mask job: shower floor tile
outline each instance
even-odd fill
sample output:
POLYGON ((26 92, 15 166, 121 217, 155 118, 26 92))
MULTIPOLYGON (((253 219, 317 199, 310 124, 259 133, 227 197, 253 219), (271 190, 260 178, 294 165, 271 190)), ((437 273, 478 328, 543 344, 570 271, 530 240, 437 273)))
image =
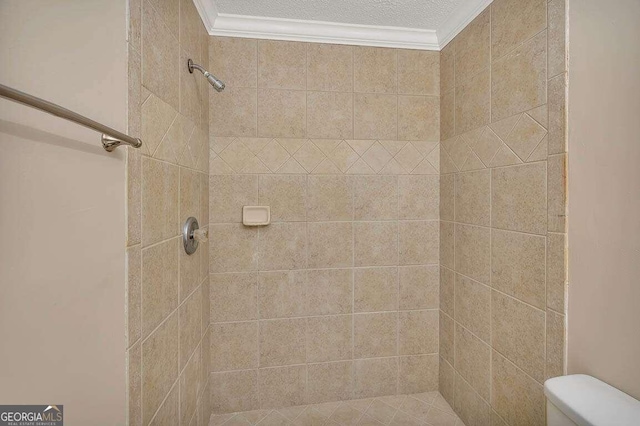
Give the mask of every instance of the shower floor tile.
POLYGON ((413 395, 397 395, 355 400, 332 402, 275 409, 256 410, 244 412, 223 414, 213 414, 210 419, 209 426, 394 426, 464 426, 463 422, 459 419, 439 392, 429 392, 413 395))

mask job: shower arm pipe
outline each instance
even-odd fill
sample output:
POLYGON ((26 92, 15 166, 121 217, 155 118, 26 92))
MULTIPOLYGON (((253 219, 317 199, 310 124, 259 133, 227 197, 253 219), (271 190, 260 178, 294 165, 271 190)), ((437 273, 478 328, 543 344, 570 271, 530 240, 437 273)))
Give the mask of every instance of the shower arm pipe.
POLYGON ((209 72, 200 65, 195 63, 191 60, 189 60, 188 63, 188 68, 189 66, 191 73, 192 71, 192 69, 196 69, 200 71, 203 75, 204 74, 209 72))
POLYGON ((0 84, 0 97, 2 97, 37 109, 53 115, 70 121, 96 131, 102 133, 102 141, 103 147, 106 151, 111 152, 120 145, 128 145, 139 149, 142 145, 142 140, 128 135, 65 108, 53 103, 7 86, 0 84))
POLYGON ((225 89, 225 84, 219 79, 205 69, 200 65, 193 62, 192 59, 188 59, 187 64, 189 72, 192 73, 194 69, 200 71, 205 77, 209 83, 216 91, 221 92, 225 89))

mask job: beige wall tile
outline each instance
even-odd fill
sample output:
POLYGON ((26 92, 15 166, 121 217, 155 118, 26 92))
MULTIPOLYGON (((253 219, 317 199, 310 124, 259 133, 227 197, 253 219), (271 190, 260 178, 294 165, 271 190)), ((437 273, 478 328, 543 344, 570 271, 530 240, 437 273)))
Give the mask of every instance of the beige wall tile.
MULTIPOLYGON (((179 100, 179 112, 195 123, 199 123, 201 116, 201 104, 208 102, 208 97, 205 93, 201 98, 202 92, 198 89, 201 83, 198 79, 203 76, 192 74, 184 70, 184 65, 192 55, 181 49, 180 52, 180 62, 181 66, 179 76, 180 81, 179 100)), ((185 4, 186 0, 182 0, 185 4)))
POLYGON ((438 263, 439 255, 439 249, 438 245, 439 239, 439 221, 403 221, 399 223, 398 239, 399 247, 399 262, 401 265, 422 264, 434 264, 438 263))
POLYGON ((490 343, 491 311, 491 291, 489 287, 457 274, 455 280, 455 320, 486 342, 490 343))
MULTIPOLYGON (((397 111, 398 101, 395 95, 356 93, 354 96, 354 137, 358 139, 374 139, 393 140, 397 139, 398 120, 397 111)), ((380 79, 379 74, 376 78, 377 83, 380 79)))
POLYGON ((354 61, 354 92, 377 93, 396 93, 397 89, 397 50, 386 48, 355 46, 353 49, 354 61))
MULTIPOLYGON (((266 145, 257 155, 262 164, 266 165, 268 169, 274 172, 278 171, 285 163, 289 156, 289 155, 283 146, 279 144, 276 140, 271 140, 266 145)), ((260 163, 256 162, 257 166, 256 171, 252 171, 252 173, 267 173, 267 170, 263 167, 261 167, 260 163)))
POLYGON ((382 220, 397 219, 398 215, 398 176, 359 176, 353 178, 354 200, 354 215, 355 220, 382 220))
POLYGON ((438 141, 440 136, 440 106, 438 97, 416 96, 398 96, 397 106, 398 140, 419 140, 438 141))
POLYGON ((448 403, 453 407, 454 397, 454 370, 452 366, 447 362, 441 358, 439 360, 439 384, 438 389, 441 394, 448 403))
POLYGON ((565 0, 554 0, 549 2, 547 7, 548 21, 548 77, 552 77, 566 71, 566 34, 566 7, 565 0))
POLYGON ((306 295, 307 299, 306 308, 307 315, 320 315, 343 314, 352 313, 353 283, 353 275, 351 269, 333 269, 329 270, 309 270, 307 274, 307 288, 306 295))
POLYGON ((180 2, 174 2, 158 0, 148 0, 145 4, 151 4, 158 12, 161 18, 167 27, 174 36, 178 39, 179 29, 179 6, 180 2))
POLYGON ((492 203, 491 210, 493 226, 498 228, 540 234, 546 233, 546 203, 547 192, 546 183, 546 163, 540 162, 511 167, 492 169, 492 203))
POLYGON ((446 93, 455 88, 455 39, 446 45, 440 52, 440 93, 442 94, 446 93))
POLYGON ((437 310, 419 311, 400 312, 398 319, 398 353, 401 355, 412 355, 437 353, 439 344, 438 339, 439 319, 437 310))
POLYGON ((206 225, 208 218, 200 217, 200 187, 201 181, 200 176, 201 174, 183 167, 179 169, 180 192, 179 195, 179 221, 182 222, 191 216, 195 217, 204 225, 206 225))
POLYGON ((385 358, 366 360, 356 360, 354 363, 355 369, 354 398, 368 398, 377 396, 390 395, 395 394, 397 390, 398 363, 396 357, 385 358))
POLYGON ((440 274, 439 281, 440 286, 439 291, 439 308, 448 315, 453 317, 455 312, 455 273, 447 268, 441 267, 439 269, 440 274))
POLYGON ((546 129, 527 114, 523 114, 516 124, 506 140, 507 144, 520 159, 527 160, 546 134, 546 129))
POLYGON ((440 56, 437 52, 417 50, 403 50, 397 50, 398 70, 398 93, 416 95, 439 95, 440 91, 440 56))
POLYGON ((352 224, 347 222, 326 222, 324 223, 307 223, 309 240, 308 253, 309 268, 340 267, 353 266, 353 235, 352 224))
POLYGON ((390 266, 397 265, 398 259, 398 227, 396 223, 392 222, 358 222, 354 224, 354 246, 355 266, 390 266))
POLYGON ((291 317, 295 317, 302 316, 306 313, 304 304, 306 291, 306 271, 279 271, 275 272, 262 272, 258 273, 258 301, 260 319, 291 317))
POLYGON ((126 202, 127 216, 127 247, 141 243, 141 194, 142 174, 141 169, 142 157, 140 151, 131 148, 127 153, 127 198, 126 202))
POLYGON ((413 266, 399 267, 399 309, 404 310, 427 309, 438 309, 439 305, 439 269, 438 265, 432 265, 428 266, 413 266))
MULTIPOLYGON (((370 312, 393 311, 398 309, 398 270, 394 267, 387 267, 383 268, 362 268, 354 269, 354 312, 370 312)), ((407 288, 412 282, 410 283, 412 276, 405 278, 407 288)))
POLYGON ((411 394, 436 391, 438 390, 438 366, 439 362, 437 353, 430 355, 426 355, 399 357, 398 362, 399 367, 398 374, 398 394, 411 394))
POLYGON ((178 305, 178 259, 179 239, 173 239, 142 250, 142 336, 148 336, 178 305))
POLYGON ((210 67, 218 78, 224 81, 228 87, 257 87, 257 40, 229 37, 209 37, 209 47, 210 67))
POLYGON ((268 320, 260 321, 259 341, 260 355, 260 366, 263 367, 297 364, 304 363, 306 358, 305 342, 306 336, 306 319, 281 319, 279 320, 268 320))
POLYGON ((453 319, 440 311, 439 316, 439 355, 445 360, 452 365, 454 364, 454 358, 455 350, 454 352, 455 338, 455 323, 453 319))
POLYGON ((337 221, 352 220, 353 216, 353 189, 352 182, 347 176, 308 176, 308 197, 307 220, 312 221, 328 220, 337 221))
POLYGON ((545 347, 545 316, 544 311, 540 311, 503 294, 493 291, 491 312, 492 322, 491 342, 493 348, 508 358, 541 383, 544 379, 545 347))
POLYGON ((301 405, 306 403, 306 392, 307 370, 307 366, 292 366, 290 367, 268 368, 258 370, 260 407, 265 408, 270 408, 285 407, 297 405, 301 405))
POLYGON ((440 98, 440 134, 441 140, 445 140, 455 136, 456 132, 455 125, 455 89, 442 94, 440 98))
POLYGON ((258 136, 263 137, 302 138, 306 136, 306 124, 305 120, 306 112, 306 93, 303 91, 281 90, 274 90, 260 89, 258 92, 258 136))
POLYGON ((274 223, 266 227, 260 229, 259 233, 257 253, 258 261, 258 266, 260 270, 301 269, 306 267, 307 263, 306 256, 307 246, 306 223, 274 223))
POLYGON ((467 81, 456 86, 455 93, 455 134, 460 134, 489 123, 490 117, 489 111, 490 95, 490 81, 489 70, 481 72, 470 78, 467 81))
POLYGON ((258 323, 255 321, 244 322, 211 324, 210 328, 211 332, 210 341, 211 365, 212 371, 224 371, 257 368, 258 364, 258 323))
POLYGON ((368 358, 390 356, 396 355, 397 347, 397 328, 398 314, 394 312, 392 313, 354 314, 354 357, 359 358, 368 358))
POLYGON ((155 153, 163 138, 176 117, 177 111, 172 106, 153 94, 149 94, 148 98, 142 102, 140 110, 141 130, 141 136, 145 143, 141 147, 143 154, 151 155, 155 153))
POLYGON ((548 111, 549 121, 548 150, 549 154, 553 154, 562 153, 567 151, 567 129, 566 125, 567 119, 566 95, 567 85, 567 74, 561 74, 548 81, 548 111))
POLYGON ((178 167, 144 157, 142 164, 142 242, 144 246, 178 235, 179 230, 178 221, 178 200, 179 176, 178 167))
POLYGON ((257 270, 257 260, 255 255, 258 245, 258 229, 248 229, 239 224, 226 224, 222 225, 211 225, 209 229, 210 253, 210 272, 239 272, 257 270))
POLYGON ((267 40, 258 40, 258 87, 262 89, 306 89, 306 60, 307 44, 298 42, 267 40))
POLYGON ((364 164, 364 171, 359 173, 366 174, 372 174, 381 172, 386 165, 393 157, 383 146, 379 141, 374 143, 362 156, 362 160, 365 162, 359 161, 354 164, 354 168, 360 164, 364 164))
POLYGON ((562 234, 548 233, 547 238, 547 297, 546 306, 558 312, 565 312, 565 285, 567 277, 566 258, 566 235, 562 234))
POLYGON ((352 358, 353 339, 352 338, 352 315, 341 315, 335 316, 312 317, 307 319, 307 362, 320 362, 344 360, 352 358))
POLYGON ((490 375, 491 363, 490 352, 491 350, 489 345, 458 324, 455 325, 455 366, 456 370, 486 402, 490 396, 490 375))
POLYGON ((142 425, 142 397, 141 358, 141 343, 138 342, 127 351, 127 373, 128 413, 129 424, 132 426, 138 426, 142 425))
POLYGON ((149 7, 149 2, 144 2, 142 10, 142 40, 143 44, 142 55, 142 82, 145 87, 178 110, 179 78, 178 70, 179 48, 177 34, 173 34, 166 24, 161 14, 153 7, 149 7))
POLYGON ((352 361, 339 362, 316 364, 308 364, 308 403, 314 404, 332 401, 347 400, 352 398, 353 392, 353 372, 354 370, 352 361))
POLYGON ((236 321, 257 319, 257 275, 254 273, 228 273, 226 274, 212 274, 210 277, 210 317, 212 322, 236 321))
POLYGON ((488 403, 484 401, 460 375, 456 373, 454 385, 454 410, 465 424, 472 424, 480 426, 489 426, 491 419, 491 408, 488 403))
POLYGON ((490 210, 491 196, 490 191, 491 185, 491 172, 487 169, 479 171, 460 173, 456 175, 455 182, 455 213, 456 221, 466 223, 487 226, 490 224, 490 210))
MULTIPOLYGON (((538 35, 502 58, 492 63, 491 88, 491 116, 493 122, 533 108, 546 103, 546 31, 538 35)), ((534 0, 540 3, 545 0, 534 0)))
POLYGON ((307 124, 307 136, 313 138, 345 139, 353 137, 353 93, 325 92, 307 92, 307 110, 306 114, 307 124))
POLYGON ((139 245, 127 248, 126 254, 127 286, 127 347, 129 347, 141 337, 142 331, 142 320, 141 316, 142 308, 142 296, 141 292, 142 282, 142 260, 140 246, 139 245))
POLYGON ((510 51, 519 44, 535 35, 546 27, 546 4, 545 0, 499 0, 492 4, 491 10, 492 14, 491 18, 492 30, 492 57, 494 61, 510 51))
POLYGON ((137 51, 141 51, 141 31, 142 9, 142 0, 132 0, 129 5, 128 16, 129 23, 128 32, 128 43, 131 47, 137 51))
POLYGON ((479 15, 456 36, 455 69, 455 77, 456 85, 460 85, 479 72, 489 67, 490 59, 490 9, 488 7, 479 15))
POLYGON ((515 297, 544 310, 546 297, 545 274, 545 248, 546 242, 544 237, 498 230, 492 230, 491 256, 492 274, 491 283, 492 287, 515 297))
POLYGON ((210 374, 212 370, 211 361, 211 336, 210 329, 211 328, 207 327, 203 329, 204 333, 203 338, 201 343, 202 363, 202 372, 201 370, 202 378, 202 383, 208 383, 210 374))
POLYGON ((566 154, 554 155, 548 157, 547 181, 548 211, 548 230, 552 232, 566 232, 566 227, 567 205, 566 199, 567 173, 566 154))
POLYGON ((565 316, 547 309, 546 314, 546 356, 545 379, 564 375, 565 332, 565 316))
POLYGON ((182 370, 200 342, 202 335, 202 291, 199 287, 179 308, 179 322, 180 328, 179 332, 180 344, 180 369, 182 370))
POLYGON ((148 424, 151 426, 158 426, 168 424, 179 424, 180 420, 179 413, 179 390, 178 386, 174 386, 159 409, 154 419, 148 424))
POLYGON ((172 315, 142 344, 142 402, 143 424, 148 424, 154 414, 168 393, 178 376, 178 315, 172 315))
POLYGON ((306 209, 307 185, 306 176, 299 176, 260 176, 259 187, 259 205, 269 205, 271 209, 271 219, 273 222, 280 221, 305 221, 306 217, 306 209))
POLYGON ((492 357, 492 386, 491 399, 493 409, 510 424, 545 424, 545 399, 542 385, 534 381, 501 355, 493 350, 492 357), (520 403, 514 404, 514 400, 520 403))
POLYGON ((258 102, 256 90, 249 88, 234 87, 230 85, 222 92, 210 93, 209 124, 211 136, 245 136, 249 137, 257 135, 257 114, 258 102))
POLYGON ((202 383, 201 364, 201 359, 200 346, 191 357, 179 378, 180 422, 181 425, 189 425, 190 421, 196 414, 197 404, 197 400, 203 390, 204 383, 202 383))
POLYGON ((245 371, 240 371, 220 373, 212 373, 210 377, 211 401, 211 405, 213 413, 230 413, 244 411, 255 410, 259 408, 258 393, 257 370, 249 370, 245 371))
MULTIPOLYGON (((398 176, 398 213, 400 219, 411 220, 421 219, 422 220, 435 220, 439 219, 440 201, 439 193, 442 185, 439 176, 398 176)), ((448 183, 450 179, 446 178, 445 183, 448 183)))
POLYGON ((483 283, 489 283, 490 275, 490 229, 475 226, 456 224, 455 229, 455 270, 460 273, 466 275, 483 283))
POLYGON ((450 269, 455 269, 454 264, 454 260, 455 254, 454 250, 455 246, 455 227, 453 223, 441 221, 440 224, 440 265, 444 266, 450 269))
POLYGON ((353 47, 344 45, 321 44, 309 43, 307 46, 307 90, 331 91, 348 92, 353 91, 353 47))

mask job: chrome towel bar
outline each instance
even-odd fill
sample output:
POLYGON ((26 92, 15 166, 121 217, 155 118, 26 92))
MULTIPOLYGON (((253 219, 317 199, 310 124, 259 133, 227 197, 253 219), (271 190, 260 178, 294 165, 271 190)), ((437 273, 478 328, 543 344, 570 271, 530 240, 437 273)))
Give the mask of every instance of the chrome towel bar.
POLYGON ((14 101, 40 110, 76 123, 91 129, 102 133, 102 143, 105 150, 111 152, 119 146, 124 144, 137 148, 142 147, 142 140, 125 134, 58 105, 1 84, 0 85, 0 96, 14 101))

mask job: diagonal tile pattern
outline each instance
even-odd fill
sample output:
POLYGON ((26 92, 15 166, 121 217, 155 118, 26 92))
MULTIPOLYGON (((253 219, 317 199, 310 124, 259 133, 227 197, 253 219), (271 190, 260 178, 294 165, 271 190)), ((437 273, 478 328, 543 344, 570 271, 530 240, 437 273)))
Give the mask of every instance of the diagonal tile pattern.
POLYGON ((475 129, 442 142, 442 149, 446 163, 440 172, 444 174, 452 172, 478 170, 488 168, 520 164, 527 162, 546 160, 546 155, 542 152, 546 146, 542 146, 547 136, 547 130, 542 124, 544 116, 540 111, 546 111, 546 104, 532 110, 512 116, 495 123, 475 129))
POLYGON ((308 405, 302 405, 276 409, 250 411, 222 414, 213 414, 209 421, 209 426, 362 426, 462 426, 465 425, 438 391, 406 395, 396 395, 364 399, 330 402, 308 405))
MULTIPOLYGON (((386 141, 285 139, 215 137, 211 140, 210 153, 210 173, 214 175, 243 173, 252 174, 371 174, 438 175, 440 166, 439 143, 424 141, 386 141)), ((457 141, 458 149, 465 152, 456 152, 456 157, 462 167, 469 150, 464 141, 457 141)))

